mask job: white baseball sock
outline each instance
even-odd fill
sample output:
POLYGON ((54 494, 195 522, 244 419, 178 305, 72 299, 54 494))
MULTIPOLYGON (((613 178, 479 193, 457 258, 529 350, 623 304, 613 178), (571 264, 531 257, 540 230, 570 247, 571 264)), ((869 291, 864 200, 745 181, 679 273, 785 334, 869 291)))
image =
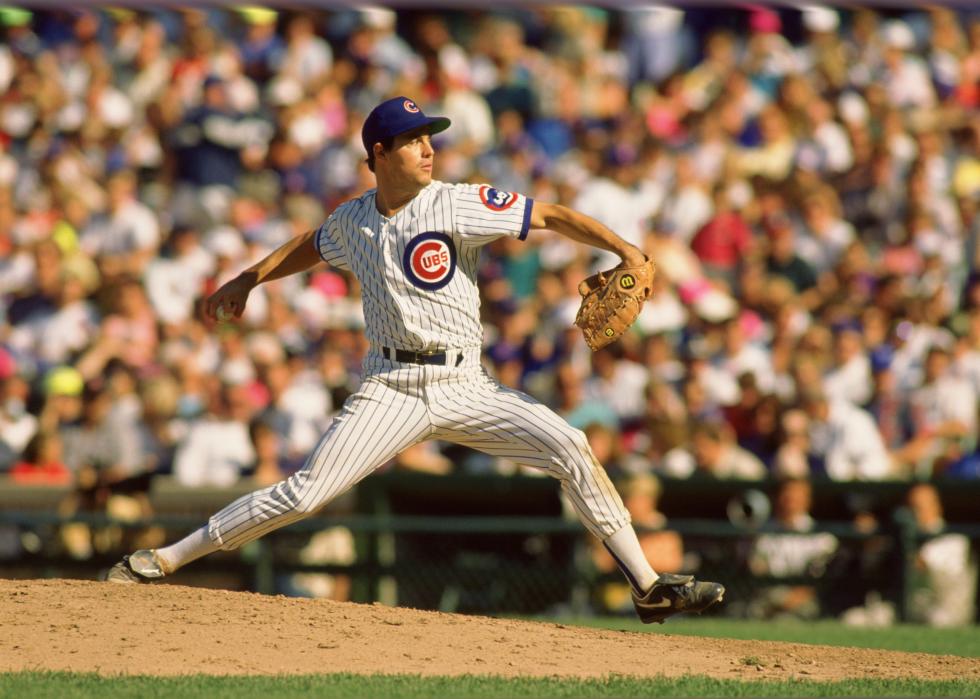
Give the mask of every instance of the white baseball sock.
POLYGON ((632 524, 628 524, 602 542, 613 557, 633 588, 639 594, 646 593, 659 577, 646 559, 632 524))
POLYGON ((169 546, 155 550, 156 554, 166 574, 171 574, 181 567, 218 549, 209 536, 208 526, 204 525, 179 541, 169 546))

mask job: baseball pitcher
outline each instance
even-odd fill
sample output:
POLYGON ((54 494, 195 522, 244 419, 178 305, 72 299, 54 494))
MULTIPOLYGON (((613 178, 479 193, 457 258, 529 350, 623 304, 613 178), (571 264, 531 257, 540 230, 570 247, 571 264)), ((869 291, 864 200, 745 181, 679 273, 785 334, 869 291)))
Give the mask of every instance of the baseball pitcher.
POLYGON ((368 165, 376 177, 377 187, 339 206, 319 228, 294 238, 217 290, 207 301, 205 311, 212 318, 242 315, 250 292, 259 284, 310 269, 321 261, 354 274, 361 284, 370 350, 364 361, 364 383, 344 404, 301 470, 277 484, 243 496, 212 516, 205 526, 170 546, 128 554, 107 573, 109 581, 125 583, 154 581, 217 549, 233 549, 314 513, 410 445, 429 439, 449 441, 541 469, 557 478, 587 529, 602 540, 630 583, 637 612, 644 623, 659 622, 679 612, 700 612, 723 599, 724 586, 688 576, 656 573, 645 559, 624 505, 582 434, 533 397, 498 384, 482 369, 477 269, 481 247, 505 235, 524 240, 531 231, 548 228, 573 240, 619 254, 622 265, 582 282, 584 300, 577 320, 592 348, 610 343, 629 327, 649 293, 654 267, 639 250, 596 221, 563 206, 539 202, 488 185, 443 183, 432 179, 434 152, 430 136, 450 127, 448 118, 427 117, 413 100, 399 96, 375 107, 361 129, 368 165))

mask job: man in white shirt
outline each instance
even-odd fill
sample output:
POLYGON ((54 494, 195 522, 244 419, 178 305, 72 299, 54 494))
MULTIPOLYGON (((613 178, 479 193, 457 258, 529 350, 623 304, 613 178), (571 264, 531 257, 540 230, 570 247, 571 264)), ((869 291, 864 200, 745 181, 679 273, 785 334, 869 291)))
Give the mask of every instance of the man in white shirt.
POLYGON ((924 476, 932 476, 934 467, 956 460, 971 451, 976 444, 978 399, 972 385, 958 377, 950 370, 950 353, 943 345, 934 345, 928 350, 924 365, 924 376, 921 386, 912 392, 909 400, 913 434, 913 441, 920 446, 918 468, 924 476))
POLYGON ((891 459, 873 417, 866 411, 842 400, 831 400, 818 389, 804 390, 803 405, 811 420, 809 434, 812 454, 823 460, 828 477, 838 481, 861 480, 881 480, 889 478, 892 473, 891 459))
POLYGON ((717 479, 760 480, 766 477, 766 469, 763 463, 754 455, 737 444, 731 429, 727 424, 706 422, 697 425, 691 436, 691 449, 675 448, 666 454, 664 460, 664 472, 674 478, 685 478, 699 475, 717 479))
POLYGON ((160 243, 159 223, 153 212, 135 197, 136 179, 132 172, 124 171, 111 176, 108 184, 109 208, 107 216, 99 222, 92 224, 82 232, 80 244, 89 255, 112 261, 114 269, 140 275, 149 259, 156 253, 160 243))
POLYGON ((919 483, 912 487, 907 496, 907 503, 914 517, 918 531, 932 537, 922 541, 916 553, 915 574, 910 583, 912 590, 911 609, 912 621, 921 622, 937 627, 966 626, 974 622, 977 579, 977 562, 971 551, 970 540, 963 534, 947 532, 939 493, 931 483, 919 483))
POLYGON ((863 406, 871 399, 873 388, 870 360, 865 352, 863 338, 859 324, 854 323, 843 323, 836 328, 834 366, 824 377, 823 387, 827 396, 833 400, 844 400, 858 406, 863 406))
POLYGON ((739 314, 724 323, 724 347, 718 361, 719 368, 729 376, 731 381, 737 383, 739 377, 747 373, 753 375, 757 385, 762 393, 770 393, 774 390, 775 378, 770 356, 767 350, 746 338, 742 320, 739 314))
POLYGON ((936 97, 928 67, 920 58, 906 53, 915 48, 915 39, 910 27, 902 20, 892 20, 883 25, 883 34, 885 42, 884 67, 882 78, 891 105, 900 108, 924 108, 933 107, 936 103, 936 97))
POLYGON ((179 483, 187 487, 200 487, 204 486, 229 487, 237 483, 243 471, 255 462, 255 454, 249 431, 248 397, 243 386, 223 386, 220 392, 219 405, 210 415, 193 423, 177 449, 174 459, 174 474, 179 483))

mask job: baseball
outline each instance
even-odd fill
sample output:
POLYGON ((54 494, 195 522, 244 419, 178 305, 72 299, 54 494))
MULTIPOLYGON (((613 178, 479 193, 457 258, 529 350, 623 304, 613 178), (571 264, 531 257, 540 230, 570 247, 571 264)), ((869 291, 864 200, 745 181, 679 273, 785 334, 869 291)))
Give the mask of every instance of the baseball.
POLYGON ((233 314, 227 310, 226 310, 224 306, 218 306, 215 313, 216 317, 219 322, 225 322, 231 320, 233 316, 233 314))

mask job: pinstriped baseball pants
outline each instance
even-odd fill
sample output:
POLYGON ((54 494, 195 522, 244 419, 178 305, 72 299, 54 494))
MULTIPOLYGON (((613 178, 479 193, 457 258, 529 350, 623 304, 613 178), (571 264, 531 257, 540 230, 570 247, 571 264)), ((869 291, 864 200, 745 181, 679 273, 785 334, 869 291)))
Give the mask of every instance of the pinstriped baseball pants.
POLYGON ((602 467, 596 461, 583 432, 572 427, 547 407, 526 394, 499 385, 482 371, 479 349, 467 349, 459 366, 418 365, 395 362, 372 352, 364 361, 366 377, 356 394, 350 396, 300 471, 279 483, 241 497, 211 517, 208 530, 214 544, 224 549, 235 549, 271 531, 311 515, 407 447, 430 438, 449 441, 540 469, 559 479, 585 526, 602 540, 629 524, 629 515, 602 467))

